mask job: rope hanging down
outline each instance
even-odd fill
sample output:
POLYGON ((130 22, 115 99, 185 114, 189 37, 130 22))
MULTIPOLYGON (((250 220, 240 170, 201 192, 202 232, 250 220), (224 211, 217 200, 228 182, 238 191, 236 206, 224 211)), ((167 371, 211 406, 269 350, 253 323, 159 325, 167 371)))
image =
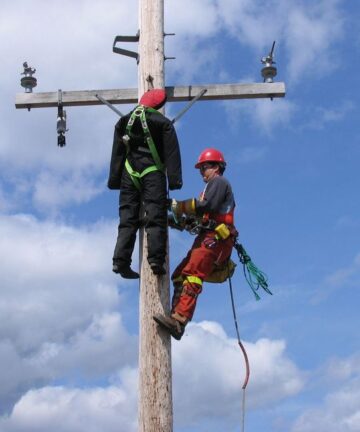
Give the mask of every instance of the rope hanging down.
POLYGON ((245 376, 244 381, 242 387, 243 392, 242 403, 242 420, 241 422, 242 426, 241 431, 244 432, 245 430, 245 405, 246 395, 245 391, 250 377, 250 367, 248 357, 244 346, 241 341, 236 312, 233 291, 232 286, 232 282, 229 270, 229 283, 231 300, 233 316, 235 325, 236 332, 237 334, 238 344, 242 352, 245 362, 245 376))
POLYGON ((242 245, 236 241, 235 242, 234 247, 236 250, 240 261, 243 265, 243 269, 245 278, 253 292, 255 296, 256 300, 260 300, 260 296, 257 292, 260 287, 266 292, 272 296, 272 292, 268 289, 267 277, 252 261, 250 257, 242 245))
MULTIPOLYGON (((235 240, 234 247, 236 250, 240 261, 243 265, 243 267, 245 278, 253 292, 257 301, 261 299, 257 292, 260 287, 264 289, 268 294, 272 295, 271 291, 269 290, 266 275, 260 270, 257 267, 253 262, 242 245, 235 240)), ((229 272, 229 284, 232 308, 235 327, 237 335, 238 343, 243 355, 245 363, 245 376, 242 388, 243 392, 242 403, 242 414, 241 431, 245 432, 246 392, 245 392, 250 376, 250 366, 248 357, 244 346, 241 341, 236 312, 230 272, 230 268, 228 268, 229 272)))

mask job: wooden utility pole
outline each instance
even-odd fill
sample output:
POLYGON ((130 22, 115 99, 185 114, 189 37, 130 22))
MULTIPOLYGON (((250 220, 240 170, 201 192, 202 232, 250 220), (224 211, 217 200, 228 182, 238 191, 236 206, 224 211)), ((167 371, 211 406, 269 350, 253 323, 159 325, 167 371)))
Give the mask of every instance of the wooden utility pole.
MULTIPOLYGON (((167 268, 166 275, 160 277, 153 274, 147 260, 147 237, 141 229, 140 254, 141 271, 140 284, 140 336, 139 359, 139 432, 173 432, 172 395, 171 351, 170 334, 158 328, 153 319, 154 315, 159 312, 167 314, 169 310, 169 282, 168 259, 166 264, 167 268)), ((139 15, 139 52, 138 85, 139 97, 150 88, 164 88, 164 0, 140 0, 139 15)))
MULTIPOLYGON (((285 84, 280 82, 275 83, 266 78, 265 67, 262 72, 266 82, 245 84, 207 84, 199 86, 190 85, 173 87, 165 87, 164 70, 164 0, 139 0, 139 37, 121 37, 123 41, 139 41, 139 53, 124 54, 138 59, 138 89, 130 89, 67 91, 61 92, 62 107, 75 106, 100 105, 103 99, 113 104, 121 104, 136 103, 141 95, 150 88, 165 88, 169 101, 190 101, 201 92, 201 100, 249 99, 260 98, 273 98, 285 96, 285 84)), ((169 309, 169 271, 168 258, 166 263, 167 271, 166 276, 158 277, 153 274, 147 262, 147 236, 142 232, 140 236, 140 298, 139 303, 140 315, 139 370, 139 432, 173 432, 171 353, 170 336, 155 325, 152 316, 156 313, 167 313, 169 309)), ((59 104, 59 92, 35 93, 27 92, 16 95, 15 108, 32 108, 55 107, 59 104)), ((271 61, 266 66, 271 73, 271 61)))

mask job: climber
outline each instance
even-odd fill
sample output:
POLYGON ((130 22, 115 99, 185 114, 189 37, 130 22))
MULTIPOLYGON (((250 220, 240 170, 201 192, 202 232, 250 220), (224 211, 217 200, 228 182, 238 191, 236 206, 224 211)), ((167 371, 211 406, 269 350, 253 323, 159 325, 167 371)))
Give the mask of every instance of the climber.
POLYGON ((132 255, 136 239, 136 234, 142 223, 144 224, 148 242, 148 252, 147 259, 154 274, 159 275, 165 274, 164 264, 166 255, 167 231, 167 180, 169 190, 182 188, 181 156, 176 132, 170 120, 158 111, 166 102, 166 94, 164 89, 153 89, 146 92, 141 98, 137 107, 118 121, 115 128, 108 184, 109 189, 120 189, 119 206, 119 212, 120 220, 118 228, 118 235, 113 257, 113 271, 120 274, 124 278, 132 279, 139 278, 139 274, 131 269, 132 255), (141 203, 144 209, 144 219, 141 221, 140 212, 141 203))
POLYGON ((206 185, 199 199, 194 198, 183 201, 172 200, 171 207, 176 219, 184 215, 189 216, 194 215, 200 220, 198 234, 188 254, 177 267, 171 277, 174 287, 172 302, 172 308, 170 316, 159 314, 155 315, 154 319, 159 325, 167 330, 175 339, 180 340, 184 332, 186 324, 192 319, 195 309, 198 295, 201 293, 203 281, 207 281, 218 267, 227 267, 237 234, 234 224, 234 213, 235 203, 231 185, 223 175, 226 165, 223 155, 219 150, 208 148, 201 153, 195 166, 199 171, 206 185))

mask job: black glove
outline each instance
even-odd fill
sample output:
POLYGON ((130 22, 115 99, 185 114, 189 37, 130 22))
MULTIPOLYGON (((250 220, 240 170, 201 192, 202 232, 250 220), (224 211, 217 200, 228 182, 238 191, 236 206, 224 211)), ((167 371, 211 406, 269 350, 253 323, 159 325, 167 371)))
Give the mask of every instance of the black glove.
POLYGON ((185 228, 185 220, 184 218, 180 218, 176 221, 175 221, 173 213, 169 213, 168 216, 168 226, 171 228, 176 229, 180 231, 183 231, 185 228))
POLYGON ((169 190, 174 190, 181 189, 183 185, 182 181, 173 179, 169 176, 168 178, 169 186, 169 190))

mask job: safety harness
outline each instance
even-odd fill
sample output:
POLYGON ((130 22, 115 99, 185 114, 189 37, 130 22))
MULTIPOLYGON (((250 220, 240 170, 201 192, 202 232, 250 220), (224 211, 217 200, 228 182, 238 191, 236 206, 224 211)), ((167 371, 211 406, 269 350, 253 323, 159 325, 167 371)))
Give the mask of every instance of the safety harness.
POLYGON ((137 118, 140 120, 144 136, 144 147, 140 146, 137 147, 138 150, 145 153, 150 153, 152 158, 154 161, 154 165, 149 166, 144 170, 140 172, 137 171, 132 168, 128 159, 126 157, 125 167, 135 186, 139 190, 141 190, 141 179, 150 172, 157 171, 165 172, 165 168, 160 158, 148 126, 146 118, 146 112, 159 112, 151 107, 146 107, 142 105, 138 105, 134 110, 131 115, 126 127, 126 134, 122 138, 124 144, 125 144, 128 155, 131 150, 131 139, 136 137, 132 132, 132 128, 137 118))
MULTIPOLYGON (((215 242, 219 240, 227 238, 229 235, 233 235, 234 239, 234 248, 236 251, 240 262, 243 266, 243 270, 246 281, 253 292, 256 299, 257 300, 261 299, 258 293, 259 288, 261 288, 266 292, 271 295, 273 294, 268 287, 267 278, 266 274, 259 269, 253 262, 251 258, 246 251, 242 244, 238 243, 238 234, 235 229, 225 223, 220 219, 215 219, 192 216, 185 216, 177 217, 172 210, 168 217, 168 225, 172 228, 177 229, 181 231, 186 230, 192 235, 196 235, 206 231, 215 231, 216 235, 214 241, 215 242)), ((206 281, 220 283, 228 279, 228 268, 225 269, 225 276, 222 280, 218 279, 210 280, 206 281)), ((229 259, 229 263, 231 270, 231 277, 234 272, 234 268, 236 264, 229 259)), ((224 216, 230 215, 232 217, 230 213, 224 216)))

